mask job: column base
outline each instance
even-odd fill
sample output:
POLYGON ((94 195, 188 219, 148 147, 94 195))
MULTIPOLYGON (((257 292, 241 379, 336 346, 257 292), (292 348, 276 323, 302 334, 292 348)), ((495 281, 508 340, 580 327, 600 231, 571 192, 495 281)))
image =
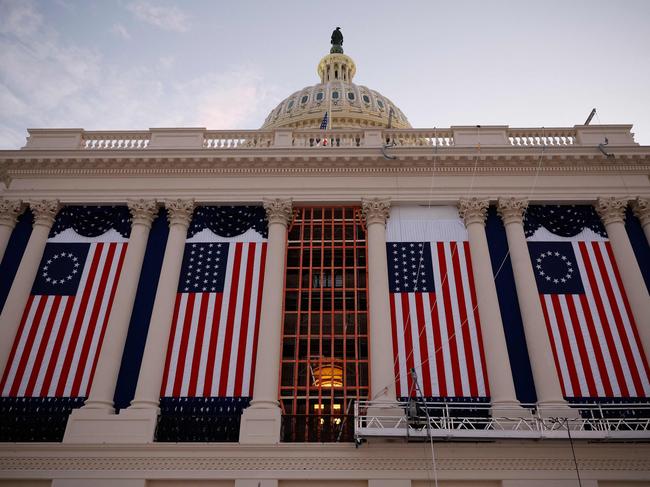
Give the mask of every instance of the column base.
POLYGON ((241 416, 239 442, 242 444, 278 444, 280 441, 280 434, 282 417, 280 408, 278 406, 265 408, 252 406, 244 410, 241 416))
POLYGON ((543 418, 559 418, 576 419, 580 417, 579 410, 575 408, 571 408, 566 401, 562 400, 562 401, 537 402, 537 415, 543 418))
POLYGON ((516 419, 523 418, 528 419, 532 417, 532 411, 521 406, 519 402, 508 401, 506 402, 492 402, 490 410, 492 418, 509 418, 516 419))
POLYGON ((157 423, 158 409, 126 409, 117 414, 101 409, 80 408, 73 411, 68 420, 63 440, 64 443, 91 444, 109 443, 114 444, 125 444, 150 443, 154 441, 154 436, 157 423))

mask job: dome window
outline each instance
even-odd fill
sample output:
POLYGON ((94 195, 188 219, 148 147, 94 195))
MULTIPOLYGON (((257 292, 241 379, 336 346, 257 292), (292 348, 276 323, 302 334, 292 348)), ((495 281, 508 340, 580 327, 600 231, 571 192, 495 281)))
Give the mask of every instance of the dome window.
POLYGON ((355 94, 352 92, 348 92, 347 95, 349 101, 353 102, 355 99, 355 94))
POLYGON ((294 100, 293 100, 289 101, 289 102, 287 106, 287 111, 289 111, 293 108, 294 104, 294 100))
POLYGON ((334 99, 338 99, 339 97, 339 92, 337 91, 333 91, 331 96, 333 100, 334 99))
POLYGON ((319 92, 318 94, 317 92, 316 99, 318 101, 322 101, 324 97, 324 93, 323 92, 319 92))
POLYGON ((378 99, 377 102, 378 107, 383 110, 384 109, 384 105, 382 101, 378 99))
POLYGON ((364 102, 364 103, 369 104, 370 104, 370 99, 368 95, 364 94, 362 97, 362 98, 364 102))
POLYGON ((304 95, 301 99, 301 104, 305 104, 308 100, 308 95, 304 95))

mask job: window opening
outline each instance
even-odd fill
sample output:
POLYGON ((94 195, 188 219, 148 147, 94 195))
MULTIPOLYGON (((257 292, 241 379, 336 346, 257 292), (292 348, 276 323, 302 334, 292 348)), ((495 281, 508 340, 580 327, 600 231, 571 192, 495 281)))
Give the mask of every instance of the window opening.
POLYGON ((368 398, 368 356, 366 236, 359 207, 304 207, 296 209, 296 216, 288 234, 280 389, 279 393, 283 412, 283 441, 352 441, 354 427, 352 418, 354 400, 368 398))

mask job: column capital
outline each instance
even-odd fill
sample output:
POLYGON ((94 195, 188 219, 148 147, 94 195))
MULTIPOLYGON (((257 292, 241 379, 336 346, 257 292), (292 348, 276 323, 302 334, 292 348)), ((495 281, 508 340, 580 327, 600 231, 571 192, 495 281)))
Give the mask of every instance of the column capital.
POLYGON ((523 198, 507 197, 509 198, 498 198, 497 211, 501 217, 505 225, 512 223, 522 223, 525 212, 528 207, 528 200, 523 198))
POLYGON ((390 213, 390 198, 362 198, 362 214, 366 221, 366 225, 377 223, 385 225, 390 213))
POLYGON ((638 197, 632 204, 633 213, 639 220, 642 226, 650 224, 650 198, 644 198, 638 197))
POLYGON ((489 200, 485 199, 481 200, 475 197, 471 198, 461 198, 458 203, 459 215, 464 221, 465 227, 476 222, 484 226, 487 215, 487 211, 489 207, 489 200))
POLYGON ((127 200, 127 205, 132 216, 132 225, 139 224, 145 225, 146 227, 150 228, 154 218, 155 218, 158 210, 158 206, 156 201, 152 199, 145 199, 141 198, 139 199, 131 199, 127 200))
POLYGON ((34 215, 34 225, 41 225, 50 228, 53 224, 60 208, 60 204, 58 200, 44 200, 32 200, 28 202, 29 206, 34 215))
POLYGON ((23 212, 24 206, 20 200, 16 200, 10 199, 0 198, 0 225, 7 226, 14 229, 18 216, 23 212))
POLYGON ((165 206, 167 210, 170 226, 176 224, 188 227, 190 223, 195 205, 194 199, 179 199, 168 199, 164 201, 165 206))
POLYGON ((625 213, 628 202, 627 198, 605 197, 600 197, 595 204, 595 208, 603 223, 605 225, 618 222, 623 223, 625 219, 625 213))
POLYGON ((267 219, 269 224, 279 223, 287 227, 293 217, 292 202, 291 198, 284 199, 280 198, 276 198, 274 199, 265 199, 263 202, 263 206, 266 212, 267 219))

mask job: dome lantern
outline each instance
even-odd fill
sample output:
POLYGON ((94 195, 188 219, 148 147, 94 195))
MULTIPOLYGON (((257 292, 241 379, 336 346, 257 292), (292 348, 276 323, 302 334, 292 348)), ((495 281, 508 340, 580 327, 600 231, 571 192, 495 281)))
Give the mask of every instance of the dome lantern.
POLYGON ((290 128, 319 128, 327 111, 330 123, 329 128, 337 129, 346 128, 411 128, 410 124, 399 108, 383 95, 364 86, 354 84, 353 79, 356 73, 356 65, 351 57, 343 53, 343 36, 338 27, 332 34, 330 52, 321 59, 317 67, 320 83, 315 85, 306 87, 289 96, 270 112, 261 129, 290 128))

